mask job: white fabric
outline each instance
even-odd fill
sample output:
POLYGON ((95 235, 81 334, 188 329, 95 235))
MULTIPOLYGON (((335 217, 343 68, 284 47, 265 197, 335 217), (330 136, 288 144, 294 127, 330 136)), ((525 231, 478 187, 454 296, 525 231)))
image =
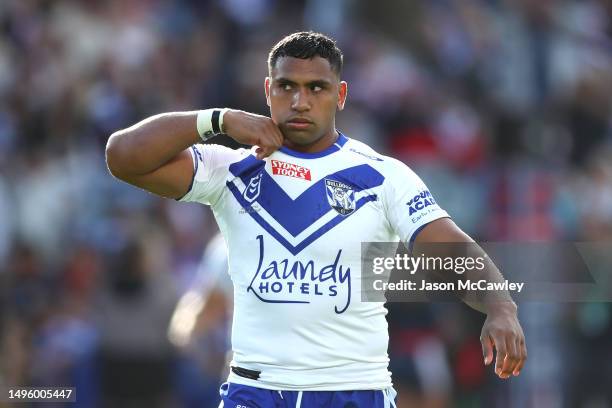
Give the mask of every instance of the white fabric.
POLYGON ((397 395, 397 393, 393 387, 388 387, 383 391, 384 393, 385 399, 384 404, 384 408, 397 408, 395 401, 395 399, 397 395))
POLYGON ((200 137, 203 141, 205 141, 210 138, 214 135, 212 127, 212 115, 215 109, 207 109, 205 110, 200 110, 197 115, 196 122, 197 130, 200 137))
POLYGON ((201 110, 197 112, 196 125, 198 133, 201 139, 205 141, 211 138, 217 134, 223 132, 224 115, 230 109, 226 108, 220 109, 212 109, 201 110), (220 112, 218 122, 220 132, 216 133, 214 131, 212 123, 212 115, 215 110, 217 110, 220 112))
POLYGON ((382 302, 362 302, 360 294, 361 272, 361 242, 388 242, 401 240, 408 243, 419 228, 433 220, 449 216, 435 202, 418 176, 400 161, 378 154, 362 143, 350 139, 328 155, 298 155, 290 151, 277 151, 265 160, 265 176, 256 172, 236 177, 229 166, 254 155, 254 150, 235 150, 213 145, 196 145, 191 151, 196 171, 192 188, 181 200, 200 202, 211 206, 229 250, 229 270, 234 286, 234 311, 232 341, 233 355, 232 365, 261 372, 259 380, 251 380, 230 373, 228 381, 267 389, 320 391, 385 389, 392 386, 387 353, 388 340, 387 311, 382 302), (244 209, 239 200, 251 203, 244 209))

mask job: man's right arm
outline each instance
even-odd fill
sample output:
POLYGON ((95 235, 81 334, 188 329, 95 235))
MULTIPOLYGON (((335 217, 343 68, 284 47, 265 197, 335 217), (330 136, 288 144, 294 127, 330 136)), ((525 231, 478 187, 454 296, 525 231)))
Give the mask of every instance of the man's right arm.
MULTIPOLYGON (((166 113, 150 117, 130 127, 113 133, 109 139, 106 148, 106 160, 110 172, 117 178, 158 195, 171 198, 180 198, 188 191, 193 175, 193 162, 187 149, 194 144, 200 142, 196 124, 198 111, 166 113)), ((224 131, 239 143, 259 146, 258 158, 266 157, 282 145, 283 137, 278 128, 270 118, 241 111, 231 110, 224 115, 224 131)))

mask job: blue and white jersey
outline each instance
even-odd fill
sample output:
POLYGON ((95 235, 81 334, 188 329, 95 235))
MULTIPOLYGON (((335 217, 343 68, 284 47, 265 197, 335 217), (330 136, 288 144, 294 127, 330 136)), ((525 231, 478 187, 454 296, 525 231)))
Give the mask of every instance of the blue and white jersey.
POLYGON ((229 382, 276 390, 298 390, 321 391, 384 389, 391 386, 391 375, 388 369, 388 330, 384 302, 361 302, 361 242, 411 242, 419 228, 436 219, 449 216, 436 203, 420 178, 400 161, 378 154, 365 144, 340 135, 336 143, 324 151, 313 154, 303 154, 283 147, 264 160, 257 160, 253 149, 234 150, 216 145, 196 145, 191 148, 195 173, 191 189, 181 200, 199 202, 211 206, 228 248, 229 272, 234 285, 234 311, 232 337, 233 359, 230 365, 261 372, 259 379, 249 379, 230 373, 229 382))

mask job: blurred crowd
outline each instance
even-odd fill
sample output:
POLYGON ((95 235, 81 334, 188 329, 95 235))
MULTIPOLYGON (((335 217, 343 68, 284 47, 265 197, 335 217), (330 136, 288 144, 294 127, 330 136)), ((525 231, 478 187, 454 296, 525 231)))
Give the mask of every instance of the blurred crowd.
MULTIPOLYGON (((426 181, 437 200, 464 230, 481 241, 612 241, 612 0, 336 0, 4 0, 0 2, 0 385, 72 385, 77 387, 77 407, 217 407, 217 388, 224 379, 230 310, 227 290, 213 291, 188 344, 172 344, 167 329, 177 301, 192 285, 206 244, 216 234, 216 225, 208 208, 161 199, 112 179, 105 166, 104 147, 110 133, 155 113, 227 106, 267 115, 263 89, 268 49, 283 35, 306 28, 334 35, 345 54, 344 78, 350 84, 347 108, 337 116, 339 130, 407 163, 426 181)), ((462 305, 398 303, 390 304, 390 360, 402 406, 612 407, 612 303, 534 303, 518 305, 529 348, 529 360, 522 376, 503 383, 482 365, 479 335, 484 316, 462 305)), ((556 270, 541 270, 544 280, 556 270)), ((232 145, 228 138, 214 141, 232 145)))

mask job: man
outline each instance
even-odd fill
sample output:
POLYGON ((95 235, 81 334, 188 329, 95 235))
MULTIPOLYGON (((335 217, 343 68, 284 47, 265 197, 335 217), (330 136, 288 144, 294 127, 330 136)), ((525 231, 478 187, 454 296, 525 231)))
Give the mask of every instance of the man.
MULTIPOLYGON (((340 79, 343 56, 333 40, 319 33, 301 32, 287 36, 274 46, 269 55, 269 76, 265 80, 265 94, 272 118, 236 110, 218 109, 156 115, 112 135, 107 146, 107 163, 113 176, 161 196, 210 205, 228 245, 229 269, 234 286, 233 358, 228 382, 221 387, 225 407, 387 407, 395 405, 387 354, 388 335, 383 302, 361 302, 359 294, 361 242, 401 241, 408 245, 425 242, 472 242, 431 199, 426 206, 411 206, 419 196, 430 197, 425 185, 407 166, 341 134, 335 127, 335 114, 345 106, 348 84, 340 79), (212 144, 196 144, 221 132, 254 148, 233 150, 212 144)), ((484 295, 468 304, 487 314, 481 337, 486 365, 493 361, 493 346, 497 351, 495 369, 501 379, 520 374, 526 355, 524 336, 517 319, 516 306, 506 292, 502 303, 484 295)), ((504 281, 499 272, 491 264, 484 272, 488 281, 504 281)))

